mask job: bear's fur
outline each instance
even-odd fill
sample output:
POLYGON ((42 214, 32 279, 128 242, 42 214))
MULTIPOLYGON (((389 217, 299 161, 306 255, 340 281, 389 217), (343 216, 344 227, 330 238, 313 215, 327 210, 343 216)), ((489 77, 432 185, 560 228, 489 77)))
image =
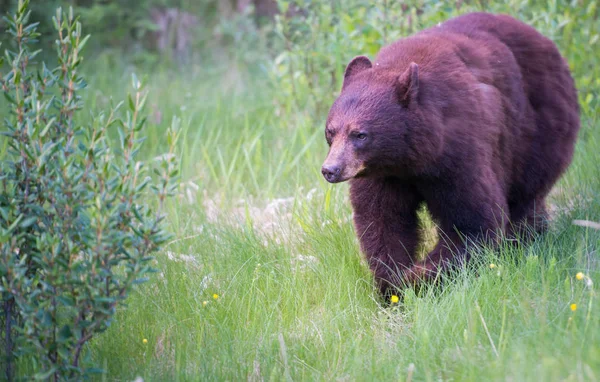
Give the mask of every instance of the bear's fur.
POLYGON ((364 56, 354 58, 347 67, 341 93, 332 106, 326 123, 326 139, 331 147, 321 172, 332 183, 350 180, 350 195, 356 231, 363 251, 383 292, 391 285, 427 278, 453 264, 461 264, 468 259, 467 243, 484 239, 496 240, 501 235, 516 235, 533 230, 541 233, 546 227, 545 199, 551 188, 571 162, 580 122, 576 88, 567 64, 553 42, 529 26, 509 16, 483 13, 471 13, 450 20, 383 48, 373 63, 364 56), (417 211, 424 202, 438 227, 439 243, 423 262, 415 260, 415 250, 419 242, 417 211))

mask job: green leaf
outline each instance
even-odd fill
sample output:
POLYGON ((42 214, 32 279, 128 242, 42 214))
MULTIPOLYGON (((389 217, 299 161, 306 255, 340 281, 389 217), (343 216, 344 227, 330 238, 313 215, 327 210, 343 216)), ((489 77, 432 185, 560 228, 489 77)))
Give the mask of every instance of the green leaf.
POLYGON ((52 367, 52 368, 45 372, 40 372, 35 374, 34 377, 35 380, 41 380, 46 381, 44 380, 49 380, 52 375, 56 373, 57 369, 56 367, 52 367))
POLYGON ((10 104, 16 104, 16 100, 14 99, 10 93, 5 91, 4 93, 3 91, 4 96, 10 104))
POLYGON ((19 0, 19 7, 18 5, 17 15, 22 14, 28 9, 29 5, 29 0, 21 0, 20 2, 19 0))
POLYGON ((38 217, 36 216, 31 216, 33 217, 26 218, 20 225, 21 228, 27 228, 34 224, 38 219, 38 217))
POLYGON ((86 45, 88 41, 91 36, 90 35, 86 35, 79 43, 77 49, 79 52, 83 50, 86 45))
MULTIPOLYGON (((34 31, 39 25, 40 24, 39 22, 35 22, 35 23, 30 24, 26 27, 23 29, 22 33, 25 34, 29 34, 29 33, 34 31)), ((33 53, 29 53, 32 54, 34 54, 33 53)), ((35 53, 37 52, 33 52, 35 53)))
POLYGON ((111 303, 115 302, 115 298, 111 297, 96 297, 95 300, 96 302, 105 303, 111 303))
POLYGON ((50 128, 54 123, 56 119, 56 117, 54 117, 50 119, 40 134, 40 137, 45 137, 50 128))
POLYGON ((73 337, 73 333, 70 326, 68 325, 64 325, 61 329, 58 334, 58 338, 59 342, 65 342, 67 341, 73 337))
POLYGON ((17 227, 20 221, 21 221, 23 217, 22 213, 8 228, 6 231, 7 234, 11 234, 13 230, 17 227))
POLYGON ((57 296, 57 300, 61 302, 62 304, 66 306, 71 307, 75 306, 75 301, 69 296, 57 296))
POLYGON ((131 94, 129 94, 128 97, 128 101, 129 107, 131 111, 135 111, 136 109, 136 107, 133 99, 131 94))
POLYGON ((132 86, 136 91, 140 89, 141 85, 141 84, 137 77, 135 73, 132 73, 132 86))

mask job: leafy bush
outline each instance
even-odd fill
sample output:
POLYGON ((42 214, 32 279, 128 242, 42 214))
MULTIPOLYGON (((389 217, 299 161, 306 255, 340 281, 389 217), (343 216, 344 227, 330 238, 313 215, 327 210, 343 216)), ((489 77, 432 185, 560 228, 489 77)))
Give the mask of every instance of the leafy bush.
POLYGON ((82 108, 80 93, 87 85, 78 73, 82 59, 81 52, 87 41, 72 10, 67 15, 59 9, 53 21, 58 34, 56 45, 59 66, 51 70, 44 64, 34 67, 37 51, 30 50, 38 35, 35 24, 29 24, 28 0, 20 1, 15 15, 6 19, 16 45, 14 50, 6 50, 7 66, 2 70, 1 87, 11 109, 5 120, 6 130, 1 132, 8 142, 7 153, 3 157, 0 179, 0 290, 2 299, 3 343, 6 356, 4 370, 8 381, 15 376, 15 365, 31 371, 37 379, 77 379, 96 370, 84 360, 86 343, 109 326, 117 308, 126 298, 134 285, 144 281, 144 276, 151 271, 150 255, 171 237, 164 229, 163 202, 175 192, 178 166, 173 154, 177 136, 177 121, 168 129, 167 137, 172 151, 158 159, 151 178, 149 167, 136 159, 142 140, 140 136, 145 124, 143 112, 146 96, 142 83, 133 77, 134 94, 128 98, 128 110, 121 112, 123 102, 106 112, 93 117, 89 125, 81 125, 75 117, 82 108), (108 135, 111 128, 118 132, 118 145, 112 145, 108 135))
MULTIPOLYGON (((230 8, 235 9, 235 1, 203 0, 186 1, 164 0, 111 0, 70 0, 68 3, 86 26, 86 30, 93 38, 87 50, 113 55, 122 60, 124 52, 129 61, 139 64, 149 64, 157 62, 159 58, 169 62, 170 55, 157 49, 155 32, 159 31, 162 27, 153 15, 154 12, 164 13, 167 8, 175 9, 188 16, 194 17, 199 22, 192 28, 188 28, 186 47, 194 51, 214 46, 213 29, 218 26, 220 17, 225 15, 218 9, 226 8, 225 3, 231 3, 230 8)), ((65 4, 63 0, 32 1, 29 8, 31 12, 31 21, 39 22, 40 45, 46 48, 51 48, 54 42, 51 16, 56 8, 65 4)), ((18 0, 0 0, 0 11, 3 15, 16 8, 18 0)), ((177 27, 169 27, 168 44, 173 44, 178 40, 171 35, 177 27)), ((0 29, 6 29, 5 23, 0 19, 0 29)), ((6 42, 7 36, 0 35, 0 41, 6 42)), ((51 60, 50 56, 44 59, 51 60)), ((177 24, 182 22, 178 19, 177 24)))

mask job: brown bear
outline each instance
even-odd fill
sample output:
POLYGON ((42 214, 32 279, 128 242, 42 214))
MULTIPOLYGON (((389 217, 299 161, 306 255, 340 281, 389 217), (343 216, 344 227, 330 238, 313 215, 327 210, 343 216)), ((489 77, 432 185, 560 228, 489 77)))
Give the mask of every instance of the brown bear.
POLYGON ((577 92, 568 66, 553 42, 529 26, 509 16, 470 12, 383 47, 374 62, 363 56, 355 57, 346 68, 341 93, 332 106, 326 122, 326 139, 330 147, 321 172, 328 182, 334 183, 350 180, 350 195, 355 227, 360 243, 381 290, 385 294, 389 287, 430 278, 451 266, 464 264, 469 256, 468 243, 485 241, 494 243, 499 238, 529 232, 542 232, 546 227, 545 199, 551 188, 571 162, 580 125, 577 92), (417 211, 424 202, 438 228, 438 244, 423 262, 414 258, 419 236, 417 211))

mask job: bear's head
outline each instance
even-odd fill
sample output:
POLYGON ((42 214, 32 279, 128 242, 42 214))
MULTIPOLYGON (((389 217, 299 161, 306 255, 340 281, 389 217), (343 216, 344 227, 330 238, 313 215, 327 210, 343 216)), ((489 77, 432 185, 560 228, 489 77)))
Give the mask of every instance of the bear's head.
POLYGON ((335 183, 342 182, 356 177, 397 175, 401 173, 408 173, 423 166, 439 148, 439 142, 431 128, 433 115, 428 116, 428 111, 420 105, 420 85, 419 66, 412 61, 398 76, 398 71, 373 65, 367 57, 360 56, 353 59, 346 68, 342 90, 330 110, 326 125, 326 140, 330 147, 327 157, 322 167, 322 174, 328 182, 335 183))

